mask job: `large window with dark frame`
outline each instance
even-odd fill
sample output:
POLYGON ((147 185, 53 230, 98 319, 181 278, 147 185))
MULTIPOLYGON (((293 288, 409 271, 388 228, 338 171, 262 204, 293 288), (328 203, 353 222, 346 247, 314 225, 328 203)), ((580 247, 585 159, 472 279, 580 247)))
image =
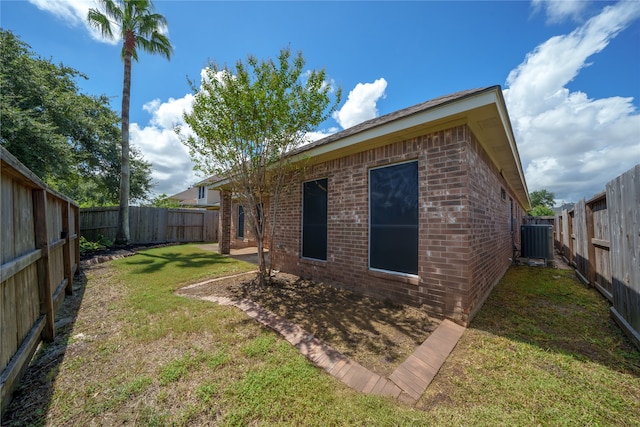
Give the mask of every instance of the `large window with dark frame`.
POLYGON ((238 208, 238 212, 237 233, 237 238, 240 239, 244 239, 245 217, 244 209, 243 206, 239 205, 238 208))
POLYGON ((418 233, 419 229, 418 214, 418 161, 413 161, 369 170, 369 210, 370 214, 369 235, 369 264, 371 269, 402 273, 414 275, 418 274, 418 233))
POLYGON ((303 183, 302 245, 302 257, 326 261, 327 257, 327 192, 328 180, 325 178, 303 183))

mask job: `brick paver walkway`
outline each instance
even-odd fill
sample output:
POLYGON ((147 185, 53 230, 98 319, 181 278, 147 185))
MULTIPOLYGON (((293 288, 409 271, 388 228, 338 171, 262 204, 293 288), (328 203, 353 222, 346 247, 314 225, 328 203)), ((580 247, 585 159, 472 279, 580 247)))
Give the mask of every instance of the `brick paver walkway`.
MULTIPOLYGON (((353 389, 368 394, 392 397, 409 404, 415 404, 431 382, 448 356, 451 352, 464 332, 465 328, 445 319, 416 351, 387 378, 382 377, 354 361, 350 360, 338 351, 327 345, 311 334, 297 325, 263 308, 251 300, 235 300, 225 297, 205 296, 198 298, 224 305, 235 306, 257 321, 279 333, 313 363, 353 389)), ((191 285, 187 288, 192 288, 210 283, 216 279, 191 285)))

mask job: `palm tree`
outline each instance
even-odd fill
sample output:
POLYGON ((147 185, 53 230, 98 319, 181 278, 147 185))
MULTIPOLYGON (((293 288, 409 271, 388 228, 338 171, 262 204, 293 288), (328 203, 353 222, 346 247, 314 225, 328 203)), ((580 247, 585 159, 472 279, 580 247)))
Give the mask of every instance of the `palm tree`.
POLYGON ((173 49, 168 37, 160 32, 167 27, 167 22, 164 16, 153 12, 154 8, 151 0, 100 0, 103 12, 93 8, 89 10, 87 17, 89 24, 101 31, 104 38, 114 39, 114 29, 119 32, 118 37, 123 40, 121 55, 124 65, 124 73, 121 116, 122 130, 122 148, 118 228, 115 243, 122 245, 127 243, 129 239, 129 189, 130 185, 129 148, 129 120, 131 77, 131 67, 132 59, 138 61, 138 48, 152 54, 160 54, 169 60, 173 49))

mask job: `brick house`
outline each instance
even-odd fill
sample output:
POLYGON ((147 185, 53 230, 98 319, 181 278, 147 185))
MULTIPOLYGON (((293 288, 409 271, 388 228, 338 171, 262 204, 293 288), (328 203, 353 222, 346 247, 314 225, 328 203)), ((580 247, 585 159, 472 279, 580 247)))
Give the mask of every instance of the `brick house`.
MULTIPOLYGON (((423 307, 431 314, 468 324, 509 266, 514 247, 519 245, 519 227, 529 202, 528 192, 508 114, 500 86, 494 86, 451 94, 370 120, 302 147, 291 154, 293 160, 304 159, 303 176, 290 184, 280 203, 274 241, 270 249, 274 268, 376 297, 423 307)), ((223 191, 221 206, 221 252, 228 253, 230 247, 241 247, 238 235, 239 212, 229 193, 223 191)))

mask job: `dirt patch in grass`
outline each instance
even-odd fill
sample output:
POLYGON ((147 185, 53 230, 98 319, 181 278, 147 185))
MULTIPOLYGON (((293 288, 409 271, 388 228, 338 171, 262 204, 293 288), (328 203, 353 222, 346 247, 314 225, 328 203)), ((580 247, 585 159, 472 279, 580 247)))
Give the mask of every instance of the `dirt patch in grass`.
POLYGON ((259 285, 254 273, 224 279, 198 286, 180 290, 180 294, 192 297, 221 296, 237 299, 249 299, 278 315, 297 324, 346 356, 382 376, 388 376, 417 348, 440 323, 439 319, 431 318, 425 311, 415 307, 379 300, 328 285, 301 279, 293 275, 282 273, 276 274, 269 285, 259 285))

